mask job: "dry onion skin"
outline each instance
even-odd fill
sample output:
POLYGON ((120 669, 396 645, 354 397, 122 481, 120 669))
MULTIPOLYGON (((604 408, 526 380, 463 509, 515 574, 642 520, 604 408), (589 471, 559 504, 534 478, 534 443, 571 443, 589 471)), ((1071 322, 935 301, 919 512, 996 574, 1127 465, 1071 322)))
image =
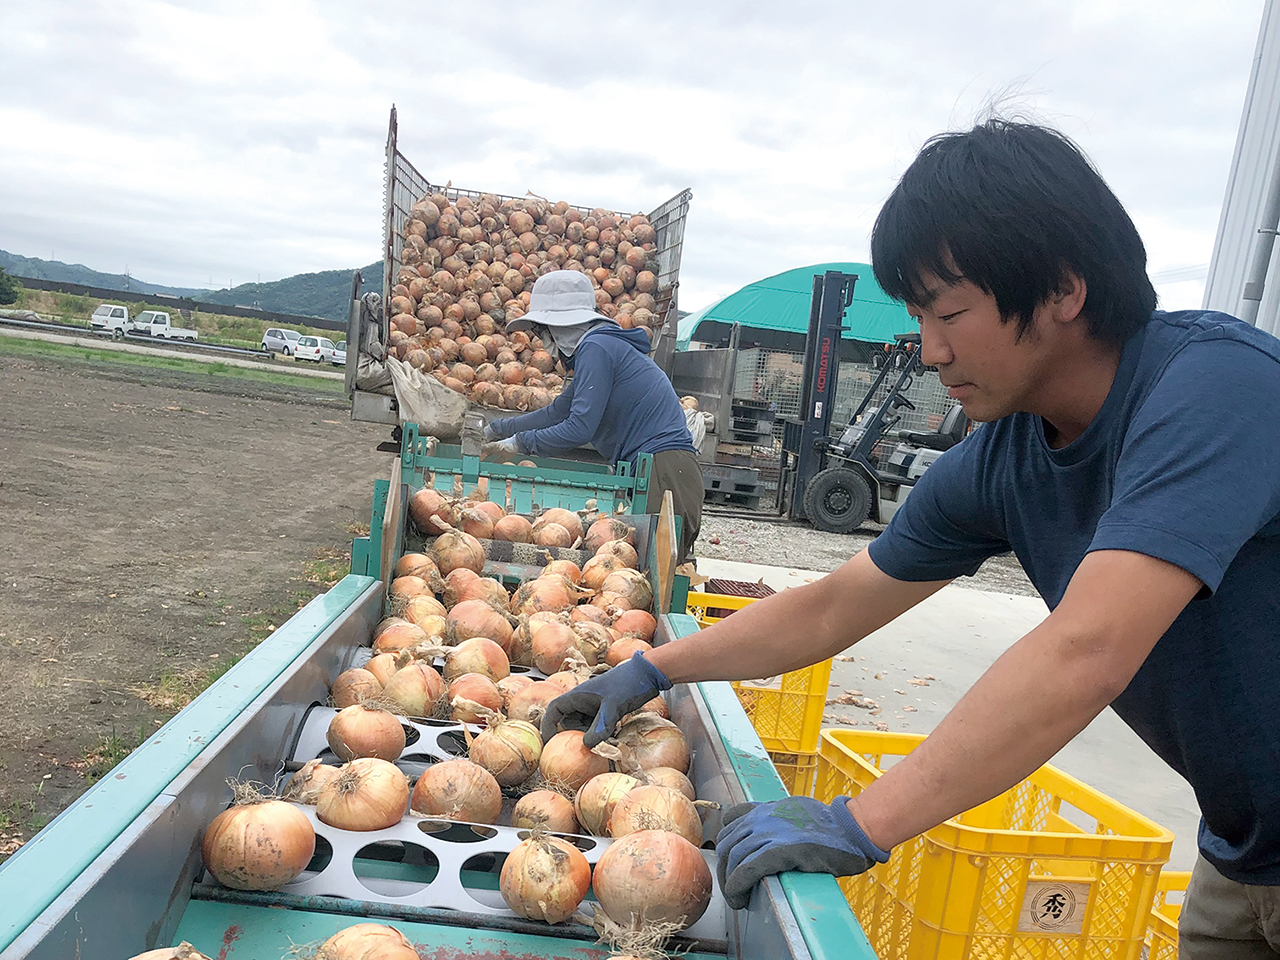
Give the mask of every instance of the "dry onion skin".
POLYGON ((453 720, 464 723, 479 723, 484 721, 484 711, 497 711, 503 703, 502 693, 492 679, 479 674, 463 674, 448 685, 446 696, 448 700, 450 715, 453 720))
POLYGON ((296 807, 281 800, 269 800, 239 803, 217 815, 205 831, 202 843, 202 856, 206 868, 224 886, 237 890, 276 891, 301 874, 311 860, 315 849, 315 833, 308 818, 296 807))
POLYGON ((156 949, 134 956, 129 960, 211 960, 213 959, 195 949, 189 942, 183 941, 178 946, 156 949))
MULTIPOLYGON (((511 699, 517 692, 537 682, 534 678, 525 674, 512 674, 497 682, 497 686, 502 696, 502 705, 501 709, 504 714, 510 716, 509 708, 511 699)), ((527 719, 527 717, 515 717, 512 719, 527 719)))
POLYGON ((386 761, 397 759, 406 747, 406 737, 404 727, 396 716, 382 709, 361 704, 342 709, 332 717, 327 733, 328 742, 335 755, 346 762, 359 758, 370 757, 386 761))
POLYGON ((616 730, 614 740, 641 770, 659 766, 670 767, 685 773, 689 770, 691 755, 684 735, 674 723, 647 712, 637 712, 619 726, 616 730))
POLYGON ((691 801, 697 800, 694 785, 685 774, 673 768, 667 767, 653 767, 643 772, 642 781, 647 784, 656 784, 677 791, 691 801))
POLYGON ((575 816, 582 827, 594 836, 607 836, 609 821, 617 802, 640 783, 636 778, 624 773, 603 773, 587 782, 576 795, 574 801, 575 816))
POLYGON ((388 591, 391 597, 406 601, 414 596, 430 593, 430 587, 426 581, 418 576, 406 575, 394 579, 390 585, 388 591))
POLYGON ((455 821, 488 824, 496 823, 501 812, 502 798, 501 789, 495 777, 482 767, 465 758, 456 758, 431 765, 420 777, 414 787, 410 800, 410 809, 420 815, 455 821))
POLYGON ((638 554, 635 548, 630 543, 620 540, 614 540, 603 543, 595 552, 594 557, 608 557, 619 562, 623 566, 629 568, 638 568, 638 554))
POLYGON ((616 839, 644 830, 664 830, 678 834, 698 848, 704 840, 701 819, 693 802, 676 790, 654 783, 643 783, 630 791, 616 803, 609 821, 609 834, 616 839))
MULTIPOLYGON (((413 495, 409 502, 409 512, 416 526, 428 536, 435 536, 456 525, 458 520, 457 511, 450 500, 434 489, 424 488, 413 495)), ((442 575, 449 571, 441 571, 442 575)))
POLYGON ((396 654, 390 653, 382 653, 374 656, 362 668, 371 674, 384 686, 400 667, 396 654))
POLYGON ((524 517, 517 515, 510 515, 499 520, 494 524, 493 539, 509 542, 531 543, 533 539, 532 523, 524 517))
POLYGON ((320 945, 314 960, 420 960, 419 955, 409 940, 395 928, 377 923, 363 923, 342 929, 320 945))
POLYGON ((365 700, 375 698, 381 694, 383 685, 374 674, 363 668, 352 668, 341 673, 335 680, 331 688, 331 699, 334 707, 343 708, 361 703, 365 700))
POLYGON ((507 720, 495 712, 486 717, 489 726, 471 740, 468 749, 469 759, 490 772, 501 786, 515 786, 528 780, 538 768, 543 745, 538 728, 529 722, 517 720, 507 720))
POLYGON ((583 731, 567 730, 553 735, 543 746, 538 768, 544 781, 560 789, 564 789, 575 794, 593 778, 609 771, 609 760, 585 747, 583 743, 583 731))
POLYGON ((683 928, 697 921, 709 905, 712 892, 711 872, 698 847, 676 834, 659 830, 645 830, 630 834, 612 843, 597 862, 593 876, 593 891, 604 913, 618 925, 633 931, 656 923, 674 923, 683 928))
POLYGON ((527 721, 535 725, 539 725, 549 703, 566 691, 562 686, 545 681, 536 681, 517 690, 508 697, 506 702, 508 718, 527 721))
POLYGON ((305 804, 314 805, 321 789, 326 783, 340 775, 342 768, 322 763, 318 758, 309 761, 291 777, 283 794, 283 799, 305 804))
POLYGON ((404 815, 409 798, 408 783, 403 773, 393 764, 377 758, 360 758, 352 761, 342 767, 338 776, 327 782, 320 790, 316 799, 317 817, 324 823, 344 830, 365 831, 385 829, 398 823, 404 815))
POLYGON ((500 873, 499 888, 505 902, 517 914, 525 918, 554 924, 572 917, 591 886, 591 868, 582 853, 568 841, 548 836, 535 836, 521 842, 507 856, 500 873))
POLYGON ((512 813, 512 826, 521 829, 539 829, 559 833, 577 834, 580 830, 572 800, 555 790, 542 789, 532 791, 526 794, 516 803, 512 813))

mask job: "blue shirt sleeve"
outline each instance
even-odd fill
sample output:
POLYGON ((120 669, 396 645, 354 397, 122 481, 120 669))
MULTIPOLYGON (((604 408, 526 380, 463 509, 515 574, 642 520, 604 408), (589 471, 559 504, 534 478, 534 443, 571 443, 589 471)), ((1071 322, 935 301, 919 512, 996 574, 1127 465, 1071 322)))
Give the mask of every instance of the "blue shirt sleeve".
MULTIPOLYGON (((607 351, 585 339, 579 347, 575 359, 572 392, 566 390, 557 401, 568 408, 565 416, 548 426, 530 428, 521 423, 516 438, 520 449, 533 455, 541 455, 570 451, 589 443, 594 439, 600 427, 613 381, 613 360, 607 351)), ((545 410, 556 407, 554 403, 545 410)))
POLYGON ((1280 395, 1280 362, 1248 343, 1224 340, 1192 342, 1175 356, 1130 421, 1118 460, 1110 506, 1100 519, 1089 550, 1121 549, 1142 553, 1175 564, 1200 579, 1213 592, 1239 549, 1280 512, 1280 425, 1274 399, 1280 395))
POLYGON ((942 455, 919 479, 884 531, 867 548, 875 566, 892 578, 904 581, 948 580, 963 575, 973 575, 985 560, 1010 548, 988 499, 992 489, 985 465, 994 425, 985 426, 942 455))

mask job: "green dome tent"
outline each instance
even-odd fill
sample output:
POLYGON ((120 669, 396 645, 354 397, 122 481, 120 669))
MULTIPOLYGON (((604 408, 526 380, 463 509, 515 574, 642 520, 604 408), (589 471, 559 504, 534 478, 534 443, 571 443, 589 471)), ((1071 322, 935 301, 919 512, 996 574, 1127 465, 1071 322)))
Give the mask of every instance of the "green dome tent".
POLYGON ((894 334, 916 331, 916 324, 901 303, 888 297, 878 285, 868 263, 836 262, 796 268, 754 282, 681 320, 678 326, 677 349, 688 349, 690 341, 696 339, 715 340, 719 337, 697 337, 699 325, 709 322, 714 326, 738 323, 745 327, 803 336, 807 335, 814 276, 831 270, 858 275, 853 301, 846 313, 845 339, 874 343, 892 343, 894 334))

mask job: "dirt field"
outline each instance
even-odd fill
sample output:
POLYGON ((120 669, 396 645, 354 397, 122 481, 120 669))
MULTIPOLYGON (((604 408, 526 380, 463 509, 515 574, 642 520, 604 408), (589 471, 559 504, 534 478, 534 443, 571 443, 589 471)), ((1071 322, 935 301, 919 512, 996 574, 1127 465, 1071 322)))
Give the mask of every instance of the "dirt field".
POLYGON ((0 550, 0 670, 12 690, 0 707, 0 860, 18 846, 190 698, 344 570, 352 534, 368 522, 373 481, 391 467, 391 456, 375 450, 388 428, 350 422, 345 398, 328 383, 275 384, 77 358, 31 356, 0 336, 0 550))

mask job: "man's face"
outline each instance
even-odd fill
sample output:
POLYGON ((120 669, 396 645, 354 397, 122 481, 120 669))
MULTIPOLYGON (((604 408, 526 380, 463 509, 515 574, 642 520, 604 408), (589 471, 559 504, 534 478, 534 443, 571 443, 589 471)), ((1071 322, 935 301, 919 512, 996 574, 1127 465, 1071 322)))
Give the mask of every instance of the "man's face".
POLYGON ((1018 411, 1037 411, 1036 397, 1044 382, 1051 346, 1041 332, 1053 326, 1043 321, 1042 308, 1037 308, 1030 327, 1019 340, 1017 319, 1003 322, 994 297, 965 279, 950 285, 930 275, 924 276, 924 286, 934 294, 927 305, 906 304, 909 311, 919 322, 922 339, 921 356, 926 365, 936 366, 950 397, 962 404, 967 417, 977 422, 992 421, 1018 411))

